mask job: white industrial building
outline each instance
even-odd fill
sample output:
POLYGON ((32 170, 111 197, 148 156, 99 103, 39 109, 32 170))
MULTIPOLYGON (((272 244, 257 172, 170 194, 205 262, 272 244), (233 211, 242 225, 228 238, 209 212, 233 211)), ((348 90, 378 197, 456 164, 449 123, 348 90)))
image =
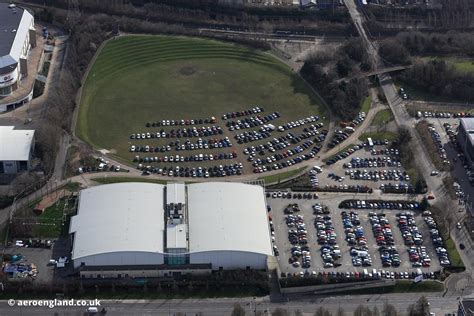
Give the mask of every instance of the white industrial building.
POLYGON ((34 139, 35 130, 18 130, 14 129, 14 126, 0 126, 0 174, 15 174, 22 171, 28 171, 31 167, 31 160, 35 142, 34 139))
POLYGON ((266 269, 268 256, 273 256, 270 232, 263 188, 259 186, 239 183, 225 183, 209 182, 194 184, 173 183, 166 185, 143 183, 122 183, 105 185, 82 190, 79 196, 78 211, 71 221, 70 232, 73 237, 72 261, 83 277, 161 276, 176 273, 209 273, 213 270, 232 269, 266 269))
POLYGON ((22 79, 28 75, 28 58, 30 49, 36 46, 36 36, 33 16, 26 10, 4 2, 0 2, 0 98, 12 94, 19 86, 22 79))

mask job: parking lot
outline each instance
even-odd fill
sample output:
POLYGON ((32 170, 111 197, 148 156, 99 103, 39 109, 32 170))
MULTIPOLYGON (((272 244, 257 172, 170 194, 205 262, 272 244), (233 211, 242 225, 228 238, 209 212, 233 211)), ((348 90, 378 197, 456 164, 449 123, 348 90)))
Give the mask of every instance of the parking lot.
POLYGON ((386 274, 387 271, 397 273, 394 277, 399 277, 400 272, 412 273, 417 271, 418 267, 412 265, 408 251, 409 246, 405 244, 401 231, 398 226, 397 214, 405 212, 412 214, 417 228, 423 237, 422 247, 426 247, 426 254, 431 260, 430 267, 419 267, 424 272, 433 272, 441 270, 436 252, 430 237, 430 231, 420 211, 389 209, 380 210, 364 209, 343 209, 339 208, 340 197, 334 194, 327 193, 320 199, 293 199, 267 197, 267 202, 271 209, 270 213, 275 231, 275 244, 279 253, 278 259, 282 273, 289 274, 309 273, 314 274, 333 271, 347 273, 363 272, 365 268, 372 273, 373 269, 386 274), (399 255, 400 263, 393 265, 383 266, 378 244, 368 214, 374 215, 383 213, 390 226, 394 247, 399 255), (342 212, 357 214, 360 224, 354 226, 354 235, 358 237, 362 230, 364 242, 350 245, 346 239, 346 234, 342 216, 342 212), (301 224, 305 232, 303 236, 304 243, 300 245, 301 250, 296 249, 299 258, 297 265, 290 261, 293 256, 292 251, 297 244, 290 243, 289 230, 296 231, 301 224), (358 247, 366 245, 367 254, 363 253, 364 249, 360 249, 364 257, 369 256, 371 265, 364 266, 361 259, 361 265, 354 266, 354 249, 351 256, 351 247, 358 247), (286 219, 288 215, 284 211, 290 204, 296 204, 299 210, 291 214, 300 220, 296 226, 288 227, 286 219), (329 227, 325 238, 322 243, 318 244, 318 230, 315 226, 315 220, 318 215, 325 230, 329 227), (314 214, 313 205, 320 202, 323 210, 323 214, 314 214), (331 261, 327 254, 333 255, 334 260, 331 266, 322 258, 324 257, 331 261), (327 250, 321 251, 322 244, 331 246, 323 246, 327 250), (309 261, 311 265, 304 264, 309 261))
POLYGON ((317 175, 319 188, 330 187, 336 186, 342 189, 351 186, 366 186, 373 189, 381 189, 388 186, 400 188, 405 188, 412 187, 409 176, 401 164, 398 150, 391 148, 391 143, 384 140, 374 140, 374 146, 369 146, 367 141, 359 144, 354 148, 360 148, 355 150, 348 157, 341 157, 334 162, 324 166, 322 166, 322 171, 317 175))
POLYGON ((131 133, 128 140, 129 152, 133 162, 145 175, 158 174, 165 176, 194 177, 221 177, 237 175, 248 173, 263 173, 273 170, 280 170, 316 157, 321 148, 328 131, 323 128, 324 124, 319 116, 312 115, 295 120, 289 120, 277 112, 267 112, 259 106, 242 111, 227 113, 218 118, 212 117, 203 119, 183 120, 162 120, 154 122, 147 122, 144 127, 131 133))
POLYGON ((53 250, 45 248, 32 248, 20 247, 13 245, 5 249, 5 254, 9 254, 13 256, 18 254, 21 259, 17 263, 31 264, 35 265, 37 270, 37 274, 35 278, 35 282, 42 283, 49 283, 53 280, 54 272, 54 265, 48 265, 49 262, 53 255, 53 250))

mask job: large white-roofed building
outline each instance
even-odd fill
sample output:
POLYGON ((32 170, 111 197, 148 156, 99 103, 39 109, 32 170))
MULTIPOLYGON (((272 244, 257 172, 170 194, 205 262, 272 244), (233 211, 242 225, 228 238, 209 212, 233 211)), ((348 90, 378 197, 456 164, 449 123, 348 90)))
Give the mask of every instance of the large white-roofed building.
POLYGON ((0 2, 0 98, 12 94, 19 86, 22 79, 28 75, 28 58, 30 49, 36 46, 36 36, 33 16, 26 10, 6 2, 0 2))
POLYGON ((34 139, 35 130, 17 130, 12 126, 0 126, 0 174, 15 174, 22 171, 28 171, 31 167, 31 160, 35 142, 34 139))
POLYGON ((190 263, 197 263, 212 262, 214 268, 230 269, 246 267, 254 269, 260 269, 266 266, 267 256, 272 256, 272 249, 263 188, 260 186, 229 182, 223 183, 211 183, 188 184, 189 232, 190 263))
POLYGON ((146 183, 125 183, 104 185, 87 189, 80 192, 77 215, 72 217, 70 231, 73 235, 72 261, 83 277, 161 276, 176 273, 209 273, 213 270, 232 269, 266 269, 268 256, 273 255, 263 187, 238 183, 210 183, 195 184, 172 183, 165 185, 146 183))
POLYGON ((164 233, 163 208, 163 185, 143 183, 135 183, 131 185, 124 183, 110 185, 98 186, 81 191, 78 206, 78 214, 71 219, 70 232, 74 234, 72 257, 76 266, 82 265, 87 266, 100 265, 104 266, 112 265, 163 264, 164 260, 163 237, 164 233))

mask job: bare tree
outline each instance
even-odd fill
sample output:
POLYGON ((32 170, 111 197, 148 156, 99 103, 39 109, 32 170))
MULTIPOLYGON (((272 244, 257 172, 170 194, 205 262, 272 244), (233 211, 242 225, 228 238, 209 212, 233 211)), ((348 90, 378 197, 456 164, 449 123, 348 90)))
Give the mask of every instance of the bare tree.
POLYGON ((234 316, 245 316, 246 313, 244 309, 240 304, 236 303, 235 302, 231 315, 234 316))
POLYGON ((382 312, 382 316, 397 316, 397 311, 395 307, 387 302, 385 302, 382 312))

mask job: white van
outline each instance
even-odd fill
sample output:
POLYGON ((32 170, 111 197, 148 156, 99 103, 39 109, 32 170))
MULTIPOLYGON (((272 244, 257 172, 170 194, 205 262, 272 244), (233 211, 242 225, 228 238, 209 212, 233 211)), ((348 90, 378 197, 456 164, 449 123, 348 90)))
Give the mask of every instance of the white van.
POLYGON ((97 307, 88 307, 87 310, 88 315, 94 315, 99 313, 97 312, 99 312, 97 307))
POLYGON ((313 168, 316 172, 320 173, 324 170, 319 166, 314 166, 313 168))

